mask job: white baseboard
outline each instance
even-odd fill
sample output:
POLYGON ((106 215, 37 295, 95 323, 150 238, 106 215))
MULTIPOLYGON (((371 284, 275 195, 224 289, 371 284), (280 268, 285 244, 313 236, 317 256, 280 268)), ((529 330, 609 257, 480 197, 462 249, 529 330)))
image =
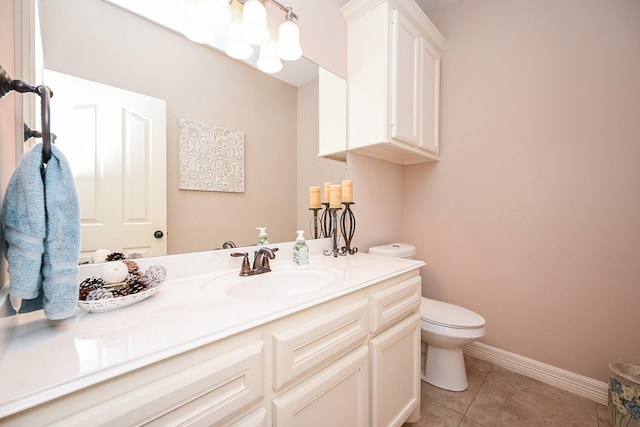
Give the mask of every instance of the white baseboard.
POLYGON ((486 361, 545 383, 590 399, 601 404, 607 405, 608 399, 608 387, 607 383, 599 381, 580 375, 522 356, 491 346, 479 342, 475 342, 464 347, 464 354, 486 361))

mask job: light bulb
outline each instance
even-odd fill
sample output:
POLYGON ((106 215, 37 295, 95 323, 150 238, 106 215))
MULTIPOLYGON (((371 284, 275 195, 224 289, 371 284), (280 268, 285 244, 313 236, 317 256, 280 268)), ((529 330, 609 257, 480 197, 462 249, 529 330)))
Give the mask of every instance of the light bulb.
POLYGON ((210 7, 213 0, 187 0, 185 4, 185 22, 183 26, 183 32, 186 37, 191 40, 198 43, 211 43, 215 38, 215 31, 213 23, 205 19, 206 15, 202 11, 210 7))
POLYGON ((243 26, 241 34, 244 39, 251 44, 260 45, 268 41, 270 37, 267 25, 266 14, 266 10, 263 4, 258 0, 248 0, 244 3, 243 10, 243 26))
POLYGON ((283 66, 281 61, 276 52, 276 44, 272 41, 268 41, 268 42, 260 46, 260 54, 256 64, 260 70, 266 73, 270 73, 270 74, 279 72, 283 66))
POLYGON ((210 19, 214 25, 225 25, 231 22, 232 18, 231 11, 227 0, 208 0, 205 8, 201 9, 204 16, 210 19))
POLYGON ((298 59, 302 56, 302 51, 300 45, 299 34, 299 30, 296 24, 292 20, 287 20, 280 25, 279 30, 277 52, 280 58, 290 61, 294 61, 298 59))
POLYGON ((225 51, 228 56, 237 59, 246 59, 253 55, 253 47, 241 37, 242 24, 237 21, 231 21, 228 26, 225 44, 225 51))
POLYGON ((188 39, 197 43, 208 43, 212 42, 215 38, 215 31, 212 25, 204 20, 198 19, 192 19, 185 22, 183 26, 183 33, 188 39))

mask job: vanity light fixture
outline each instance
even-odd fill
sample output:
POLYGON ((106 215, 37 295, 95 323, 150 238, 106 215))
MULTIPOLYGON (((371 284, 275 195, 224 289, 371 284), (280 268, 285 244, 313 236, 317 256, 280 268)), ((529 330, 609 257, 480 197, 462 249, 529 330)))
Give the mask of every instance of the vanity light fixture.
POLYGON ((254 46, 259 46, 260 52, 257 61, 257 65, 260 70, 267 73, 275 73, 283 69, 281 60, 294 61, 302 56, 298 26, 293 21, 299 18, 293 11, 291 7, 286 7, 275 0, 185 0, 185 22, 183 26, 183 32, 186 37, 195 42, 206 44, 213 44, 223 49, 228 56, 237 59, 246 59, 254 55, 254 46), (286 14, 285 20, 279 27, 277 42, 271 39, 270 33, 267 25, 266 3, 273 3, 286 14))
POLYGON ((183 27, 183 31, 186 37, 195 42, 200 43, 208 43, 214 40, 216 36, 216 27, 228 24, 232 18, 231 11, 226 0, 185 0, 185 22, 183 27))

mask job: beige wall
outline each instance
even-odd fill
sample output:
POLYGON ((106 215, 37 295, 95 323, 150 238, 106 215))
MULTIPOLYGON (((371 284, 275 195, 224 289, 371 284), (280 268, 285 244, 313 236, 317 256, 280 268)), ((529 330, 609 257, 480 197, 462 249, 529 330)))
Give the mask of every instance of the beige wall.
MULTIPOLYGON (((311 239, 313 230, 312 219, 313 215, 309 208, 309 186, 321 186, 321 197, 324 197, 323 182, 339 183, 346 177, 346 166, 344 162, 318 157, 319 131, 319 79, 317 78, 299 87, 297 93, 298 118, 297 141, 297 229, 305 230, 305 236, 311 239)), ((294 240, 294 235, 288 240, 294 240)))
POLYGON ((636 0, 564 0, 552 2, 481 0, 462 0, 456 5, 431 17, 449 42, 442 59, 441 137, 442 154, 440 163, 407 167, 404 171, 404 240, 417 245, 418 256, 429 264, 423 271, 425 295, 466 306, 482 314, 488 322, 485 343, 605 382, 608 362, 619 358, 640 363, 640 3, 636 0))

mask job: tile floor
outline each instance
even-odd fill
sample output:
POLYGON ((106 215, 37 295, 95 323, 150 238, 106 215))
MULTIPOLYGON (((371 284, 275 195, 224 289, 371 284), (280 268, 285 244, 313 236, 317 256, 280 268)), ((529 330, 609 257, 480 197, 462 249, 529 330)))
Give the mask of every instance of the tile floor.
POLYGON ((465 356, 469 384, 469 388, 463 392, 449 392, 422 382, 421 409, 421 420, 414 424, 405 423, 403 427, 537 427, 608 427, 606 406, 513 372, 485 361, 465 356))

